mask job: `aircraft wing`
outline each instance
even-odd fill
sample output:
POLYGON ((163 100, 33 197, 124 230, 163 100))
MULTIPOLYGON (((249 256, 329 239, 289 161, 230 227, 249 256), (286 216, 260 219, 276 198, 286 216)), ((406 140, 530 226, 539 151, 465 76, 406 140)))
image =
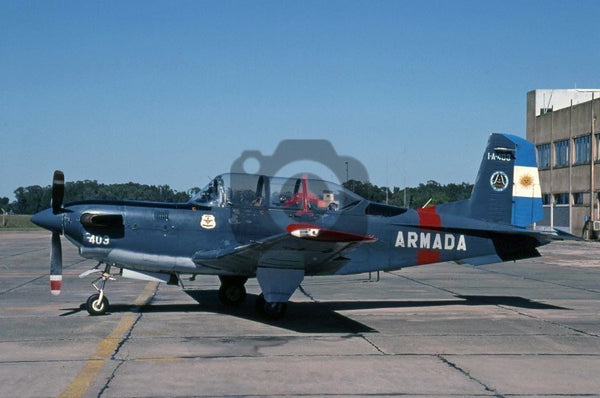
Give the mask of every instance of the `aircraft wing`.
POLYGON ((257 267, 295 269, 303 269, 307 275, 324 274, 330 273, 340 267, 348 261, 343 254, 351 252, 357 245, 376 241, 375 237, 359 235, 341 231, 331 230, 308 224, 290 224, 286 232, 244 245, 215 250, 196 252, 192 258, 194 263, 229 273, 239 275, 254 275, 257 267))

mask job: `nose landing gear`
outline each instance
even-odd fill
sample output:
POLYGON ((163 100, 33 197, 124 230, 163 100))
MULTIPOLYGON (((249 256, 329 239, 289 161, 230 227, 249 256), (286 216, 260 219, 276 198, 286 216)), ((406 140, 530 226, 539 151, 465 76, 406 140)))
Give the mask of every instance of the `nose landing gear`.
POLYGON ((91 295, 86 302, 86 308, 89 314, 93 316, 96 316, 105 314, 109 307, 109 302, 104 293, 105 285, 108 280, 117 280, 110 275, 111 265, 106 264, 103 272, 98 269, 101 263, 100 263, 93 269, 83 273, 78 277, 82 278, 92 273, 101 273, 101 275, 90 284, 99 292, 91 295))

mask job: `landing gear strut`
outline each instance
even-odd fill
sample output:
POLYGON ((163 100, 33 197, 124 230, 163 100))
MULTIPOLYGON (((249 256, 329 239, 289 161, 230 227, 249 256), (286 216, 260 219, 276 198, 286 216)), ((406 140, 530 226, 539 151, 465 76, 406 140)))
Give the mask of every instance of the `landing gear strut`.
MULTIPOLYGON (((101 276, 96 279, 92 282, 92 286, 99 292, 92 295, 87 299, 86 306, 88 313, 93 316, 104 315, 108 309, 109 305, 108 299, 104 294, 105 285, 108 280, 115 280, 110 273, 111 266, 106 263, 104 271, 101 276)), ((99 270, 94 272, 100 272, 99 270)))
POLYGON ((219 278, 221 282, 221 286, 219 290, 219 298, 221 302, 227 306, 236 307, 242 304, 246 297, 246 290, 244 285, 248 278, 241 276, 225 276, 221 275, 219 278))

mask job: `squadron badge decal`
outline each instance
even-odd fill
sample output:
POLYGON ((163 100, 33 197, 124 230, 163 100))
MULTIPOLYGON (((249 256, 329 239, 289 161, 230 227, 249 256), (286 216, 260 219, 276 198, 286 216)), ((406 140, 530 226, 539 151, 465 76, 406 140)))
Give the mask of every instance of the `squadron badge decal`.
POLYGON ((507 188, 508 184, 508 178, 507 174, 501 171, 497 171, 492 174, 492 175, 490 179, 490 183, 492 188, 496 191, 499 192, 503 191, 507 188))
POLYGON ((207 229, 212 229, 216 227, 216 221, 214 215, 210 214, 204 214, 202 216, 200 224, 202 228, 207 229))

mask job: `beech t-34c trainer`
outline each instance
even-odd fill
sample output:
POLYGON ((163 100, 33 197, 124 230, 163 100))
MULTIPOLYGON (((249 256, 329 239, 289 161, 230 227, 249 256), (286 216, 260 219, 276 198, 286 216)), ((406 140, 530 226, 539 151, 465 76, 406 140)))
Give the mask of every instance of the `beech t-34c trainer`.
POLYGON ((32 216, 34 223, 52 232, 50 276, 51 293, 59 295, 62 283, 62 253, 60 235, 64 234, 78 249, 80 256, 100 262, 95 268, 80 275, 101 274, 92 285, 98 290, 87 301, 87 310, 92 315, 104 314, 109 307, 104 284, 118 272, 121 276, 183 285, 182 277, 200 274, 217 275, 221 282, 219 296, 224 305, 237 306, 246 298, 245 282, 255 276, 263 293, 257 298, 257 309, 271 318, 280 318, 285 311, 287 302, 306 275, 334 275, 396 270, 404 267, 450 261, 479 265, 539 256, 536 248, 557 237, 557 232, 541 232, 525 228, 542 218, 542 203, 534 145, 513 135, 491 134, 487 145, 470 199, 413 210, 371 202, 334 183, 303 177, 289 179, 269 176, 231 173, 218 176, 187 203, 166 203, 131 201, 81 201, 63 205, 64 177, 62 172, 55 171, 52 192, 52 207, 32 216))

